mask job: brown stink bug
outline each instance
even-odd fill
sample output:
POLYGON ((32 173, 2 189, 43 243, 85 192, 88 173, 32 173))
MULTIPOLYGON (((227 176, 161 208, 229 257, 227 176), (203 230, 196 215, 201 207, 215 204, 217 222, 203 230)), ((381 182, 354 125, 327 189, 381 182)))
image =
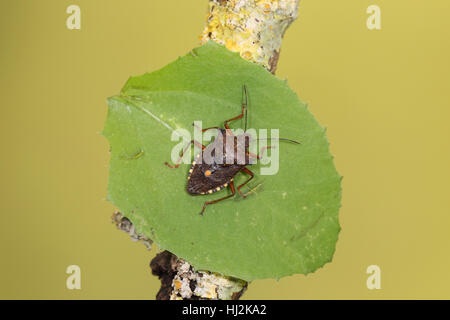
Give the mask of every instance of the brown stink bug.
MULTIPOLYGON (((202 132, 213 129, 218 130, 217 138, 206 147, 196 140, 191 140, 183 152, 175 165, 171 165, 165 161, 165 165, 171 168, 178 168, 182 161, 183 155, 193 143, 203 151, 194 159, 189 171, 187 187, 187 192, 192 195, 205 195, 217 192, 227 187, 231 188, 231 194, 215 200, 205 202, 200 213, 202 216, 207 206, 232 197, 236 194, 236 190, 233 180, 237 173, 244 172, 250 176, 246 181, 237 187, 237 190, 245 199, 246 195, 240 189, 254 178, 254 173, 245 166, 253 164, 256 159, 260 160, 265 150, 273 147, 271 146, 266 146, 261 149, 261 154, 259 155, 249 152, 250 140, 250 135, 246 134, 247 126, 247 90, 245 84, 243 87, 243 97, 242 109, 240 114, 224 122, 225 129, 217 127, 213 127, 202 129, 202 132), (234 135, 228 124, 229 122, 243 118, 245 115, 245 126, 244 133, 240 135, 234 135), (211 161, 198 161, 201 159, 208 159, 211 161), (217 154, 216 150, 223 151, 217 154)), ((298 144, 300 143, 289 139, 278 139, 298 144)))

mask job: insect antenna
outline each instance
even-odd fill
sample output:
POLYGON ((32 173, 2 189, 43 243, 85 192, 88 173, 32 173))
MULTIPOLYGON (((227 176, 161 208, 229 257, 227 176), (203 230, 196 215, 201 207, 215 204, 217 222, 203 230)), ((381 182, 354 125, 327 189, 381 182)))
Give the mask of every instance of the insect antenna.
POLYGON ((300 144, 302 143, 291 139, 281 138, 277 139, 279 140, 291 142, 296 144, 300 144))
POLYGON ((243 86, 244 99, 243 97, 243 107, 245 110, 245 119, 244 132, 246 132, 247 126, 247 90, 245 84, 243 86))
MULTIPOLYGON (((282 138, 278 138, 278 140, 291 142, 296 144, 300 144, 302 143, 291 139, 282 138)), ((254 139, 259 141, 262 140, 267 140, 265 141, 272 140, 276 140, 276 138, 257 138, 259 139, 254 139)))

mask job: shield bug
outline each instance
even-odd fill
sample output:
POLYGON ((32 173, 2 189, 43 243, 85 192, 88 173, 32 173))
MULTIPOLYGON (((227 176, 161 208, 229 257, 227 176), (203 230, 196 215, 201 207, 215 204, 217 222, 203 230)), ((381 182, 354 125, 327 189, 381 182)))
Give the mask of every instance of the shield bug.
MULTIPOLYGON (((253 164, 255 160, 260 160, 265 150, 273 147, 271 146, 262 147, 260 155, 249 152, 250 140, 250 135, 246 134, 247 126, 247 90, 245 84, 243 87, 243 96, 242 109, 240 114, 223 122, 225 129, 218 127, 213 127, 202 129, 202 132, 213 129, 217 130, 218 134, 215 140, 207 146, 202 145, 201 143, 195 140, 191 140, 181 154, 176 164, 172 165, 167 162, 164 164, 171 168, 178 168, 182 161, 183 155, 193 143, 203 151, 195 157, 189 170, 187 188, 187 192, 192 195, 208 195, 220 191, 225 188, 230 187, 231 194, 215 200, 204 202, 200 215, 203 214, 207 206, 214 204, 232 197, 236 194, 236 190, 233 179, 240 172, 246 173, 249 177, 246 181, 237 187, 237 190, 244 199, 247 195, 240 189, 254 178, 254 173, 245 166, 253 164), (244 133, 240 135, 234 135, 228 123, 245 117, 245 122, 244 133), (204 163, 205 158, 210 160, 204 163)), ((299 145, 299 142, 289 139, 279 138, 279 140, 288 141, 299 145)))

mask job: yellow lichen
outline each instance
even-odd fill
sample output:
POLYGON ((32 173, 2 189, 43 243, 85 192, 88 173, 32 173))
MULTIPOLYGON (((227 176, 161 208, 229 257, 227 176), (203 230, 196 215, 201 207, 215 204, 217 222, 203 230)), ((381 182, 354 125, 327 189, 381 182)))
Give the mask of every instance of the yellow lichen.
POLYGON ((237 46, 235 41, 231 39, 227 39, 225 45, 229 50, 234 51, 239 51, 238 47, 237 46))
POLYGON ((250 59, 252 55, 249 51, 246 51, 242 53, 241 56, 246 59, 248 60, 250 59))
POLYGON ((205 27, 201 36, 202 44, 209 40, 213 40, 220 44, 225 45, 229 50, 237 52, 245 59, 258 63, 270 70, 273 66, 269 63, 276 52, 279 52, 281 44, 282 36, 285 30, 296 17, 296 9, 298 4, 298 0, 266 0, 244 1, 231 0, 227 1, 209 1, 210 8, 205 27))

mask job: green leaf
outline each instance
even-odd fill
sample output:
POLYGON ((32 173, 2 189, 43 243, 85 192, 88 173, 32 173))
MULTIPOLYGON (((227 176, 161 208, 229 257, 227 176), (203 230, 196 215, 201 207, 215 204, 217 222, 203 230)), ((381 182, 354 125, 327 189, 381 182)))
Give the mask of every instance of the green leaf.
MULTIPOLYGON (((160 70, 129 79, 120 94, 108 99, 109 109, 104 133, 111 145, 110 175, 107 198, 135 224, 138 232, 147 235, 161 247, 186 260, 197 269, 217 272, 249 281, 264 278, 278 278, 297 273, 311 273, 332 259, 339 231, 338 213, 340 205, 340 177, 334 167, 324 129, 317 122, 306 107, 284 81, 277 78, 260 66, 244 60, 238 55, 210 41, 160 70), (241 191, 248 192, 253 188, 248 197, 243 198, 238 194, 233 198, 208 206, 203 216, 199 215, 204 201, 220 198, 231 192, 227 190, 204 196, 191 196, 186 191, 187 176, 190 164, 183 164, 177 169, 170 169, 163 164, 170 161, 172 148, 180 142, 171 141, 172 130, 182 128, 193 132, 192 122, 203 120, 203 127, 223 126, 223 121, 239 114, 241 110, 243 83, 248 88, 248 128, 280 129, 280 136, 301 141, 301 145, 284 142, 279 143, 279 172, 274 175, 259 175, 261 164, 248 166, 257 176, 241 191)), ((235 180, 237 186, 249 177, 239 172, 235 180)), ((230 124, 234 128, 243 127, 243 121, 239 120, 230 124)))

